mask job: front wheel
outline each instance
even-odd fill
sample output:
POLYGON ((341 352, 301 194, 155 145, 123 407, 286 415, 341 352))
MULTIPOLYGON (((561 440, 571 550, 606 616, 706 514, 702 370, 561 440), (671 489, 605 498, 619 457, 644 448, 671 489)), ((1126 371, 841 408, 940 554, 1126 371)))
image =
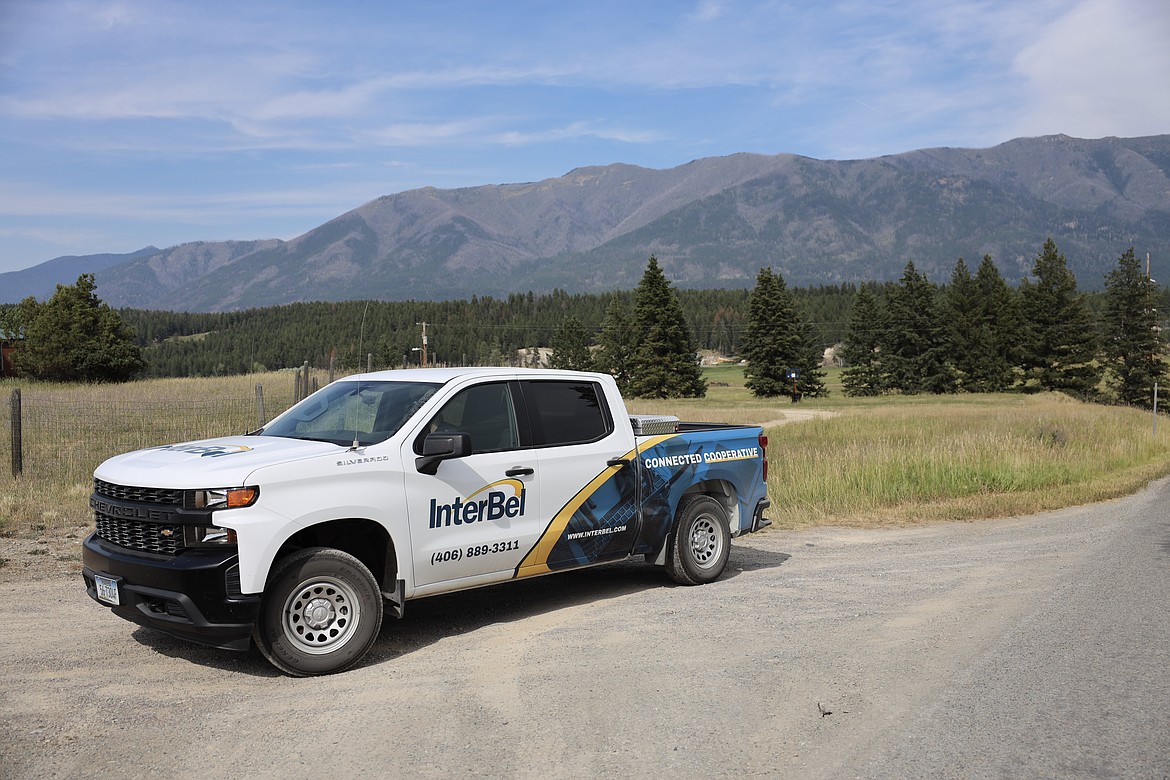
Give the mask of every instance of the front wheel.
POLYGON ((726 510, 717 500, 705 495, 683 497, 676 514, 677 520, 674 533, 669 543, 666 567, 668 575, 678 584, 693 585, 714 581, 722 574, 728 561, 730 549, 730 535, 726 510))
POLYGON ((381 594, 374 576, 362 562, 348 553, 328 548, 309 548, 291 554, 277 564, 264 597, 259 620, 253 632, 253 638, 264 656, 281 671, 294 676, 322 675, 345 670, 361 660, 378 636, 382 621, 381 594))

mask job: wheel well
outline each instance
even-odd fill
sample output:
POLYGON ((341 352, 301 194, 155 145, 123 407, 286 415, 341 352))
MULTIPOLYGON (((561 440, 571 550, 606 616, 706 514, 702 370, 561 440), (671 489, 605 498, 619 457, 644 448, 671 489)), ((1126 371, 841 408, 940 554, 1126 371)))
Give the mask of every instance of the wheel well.
POLYGON ((325 547, 344 551, 359 559, 372 573, 384 592, 394 592, 398 573, 393 543, 385 527, 371 520, 353 518, 334 520, 314 525, 297 532, 284 543, 277 555, 277 560, 297 550, 313 547, 325 547))
POLYGON ((739 500, 734 486, 726 480, 715 479, 700 482, 690 487, 684 495, 701 494, 707 495, 720 503, 726 512, 731 533, 736 534, 740 524, 739 500))

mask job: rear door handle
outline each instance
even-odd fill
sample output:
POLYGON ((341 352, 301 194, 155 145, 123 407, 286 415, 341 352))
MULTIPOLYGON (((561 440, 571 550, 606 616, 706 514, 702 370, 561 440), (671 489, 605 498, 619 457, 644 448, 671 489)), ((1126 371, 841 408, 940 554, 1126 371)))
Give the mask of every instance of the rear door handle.
POLYGON ((530 467, 513 467, 505 471, 506 476, 511 477, 525 476, 534 474, 534 469, 530 467))

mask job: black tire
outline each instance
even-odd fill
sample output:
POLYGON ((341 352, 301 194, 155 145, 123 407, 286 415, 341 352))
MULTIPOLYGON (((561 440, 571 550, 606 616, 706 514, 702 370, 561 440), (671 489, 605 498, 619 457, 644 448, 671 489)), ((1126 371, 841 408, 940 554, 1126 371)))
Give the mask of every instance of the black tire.
POLYGON ((678 507, 674 532, 670 538, 666 566, 667 574, 677 583, 687 585, 703 584, 716 580, 724 571, 730 554, 730 534, 726 510, 722 504, 707 495, 696 495, 683 498, 678 507))
POLYGON ((264 656, 276 667, 287 674, 300 677, 335 673, 350 668, 363 658, 379 635, 383 614, 380 589, 370 570, 356 557, 338 550, 317 547, 298 551, 278 561, 270 578, 253 638, 264 656))

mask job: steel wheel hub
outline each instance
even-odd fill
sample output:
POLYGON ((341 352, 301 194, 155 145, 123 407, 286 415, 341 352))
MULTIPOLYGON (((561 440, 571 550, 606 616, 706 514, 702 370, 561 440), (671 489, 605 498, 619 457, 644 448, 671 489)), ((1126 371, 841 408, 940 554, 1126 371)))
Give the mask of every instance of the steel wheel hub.
POLYGON ((704 566, 708 564, 717 556, 719 544, 719 537, 711 519, 703 516, 697 520, 692 528, 691 539, 691 547, 697 563, 704 566))
POLYGON ((304 653, 317 654, 332 652, 349 640, 358 624, 360 614, 356 594, 347 583, 333 577, 321 576, 306 582, 290 595, 284 609, 283 628, 286 638, 304 653))
POLYGON ((303 616, 305 623, 310 629, 319 630, 326 628, 335 618, 337 613, 329 599, 315 598, 308 603, 304 609, 303 616))

